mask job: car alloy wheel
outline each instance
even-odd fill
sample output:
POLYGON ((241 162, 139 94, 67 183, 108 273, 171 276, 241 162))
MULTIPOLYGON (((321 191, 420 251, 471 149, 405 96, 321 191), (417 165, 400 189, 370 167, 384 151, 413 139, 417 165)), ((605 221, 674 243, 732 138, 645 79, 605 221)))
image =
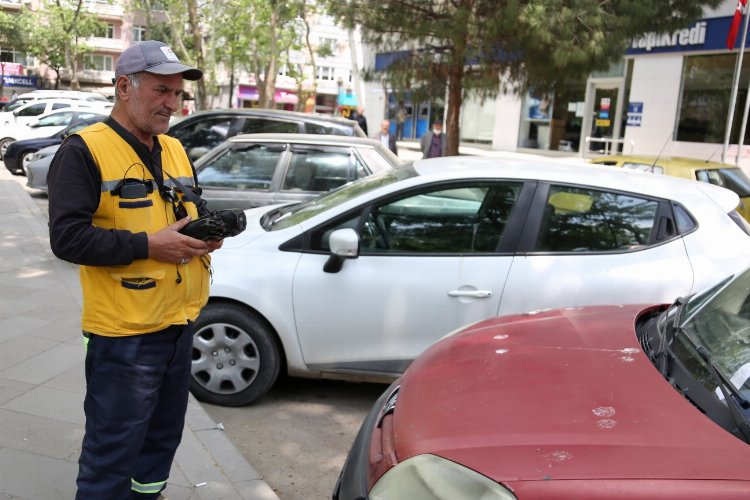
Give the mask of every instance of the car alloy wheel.
POLYGON ((20 156, 19 161, 22 171, 24 175, 28 176, 28 169, 32 159, 32 157, 35 151, 25 151, 20 156))
POLYGON ((15 143, 15 139, 8 137, 7 137, 0 140, 0 159, 3 159, 8 148, 14 141, 15 143))
POLYGON ((267 392, 276 380, 280 370, 281 358, 274 334, 262 318, 250 310, 231 304, 214 303, 206 306, 197 320, 194 331, 191 390, 197 399, 221 406, 239 406, 248 404, 267 392))

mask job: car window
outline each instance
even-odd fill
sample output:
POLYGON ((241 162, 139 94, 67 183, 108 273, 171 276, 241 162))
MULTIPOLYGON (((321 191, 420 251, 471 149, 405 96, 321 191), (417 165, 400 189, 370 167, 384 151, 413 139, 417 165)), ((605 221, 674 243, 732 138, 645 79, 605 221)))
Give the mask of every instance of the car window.
POLYGON ((204 187, 226 188, 256 190, 266 190, 270 189, 272 179, 279 158, 283 151, 277 147, 273 149, 260 145, 254 145, 238 148, 230 148, 226 150, 219 156, 213 159, 202 168, 198 174, 199 184, 204 187))
POLYGON ((295 148, 292 152, 292 156, 282 186, 283 190, 323 192, 333 189, 365 175, 365 167, 353 153, 346 149, 330 150, 323 151, 295 148))
POLYGON ((627 169, 653 173, 658 174, 664 174, 664 170, 663 167, 651 164, 631 162, 624 162, 622 168, 627 169))
POLYGON ((64 126, 69 124, 74 114, 73 110, 68 112, 57 113, 47 116, 40 118, 38 122, 38 126, 64 126))
POLYGON ((285 121, 253 117, 245 117, 241 133, 245 134, 258 133, 299 133, 299 127, 298 123, 285 121))
POLYGON ((47 102, 38 102, 40 103, 35 103, 28 106, 15 112, 17 116, 37 116, 45 112, 47 106, 47 102))
POLYGON ((320 124, 308 122, 304 124, 305 133, 320 134, 332 135, 355 136, 353 127, 341 127, 327 126, 320 124))
POLYGON ((53 103, 52 106, 52 110, 67 108, 71 107, 71 104, 67 103, 53 103))
MULTIPOLYGON (((522 183, 481 183, 449 188, 443 188, 426 191, 373 207, 369 212, 360 230, 360 250, 362 254, 375 253, 455 254, 496 252, 521 188, 522 183)), ((349 220, 330 230, 356 226, 359 217, 349 220)), ((322 234, 320 240, 321 249, 327 249, 329 231, 322 234)))
POLYGON ((648 244, 660 202, 624 194, 562 186, 551 186, 544 211, 540 232, 535 251, 568 252, 620 251, 639 248, 648 244))
POLYGON ((750 179, 740 168, 724 168, 720 169, 706 169, 696 171, 697 180, 723 187, 733 191, 741 197, 750 197, 750 179))
POLYGON ((215 117, 206 119, 197 120, 191 123, 177 127, 169 132, 170 135, 178 139, 192 159, 198 158, 227 139, 232 123, 232 119, 228 117, 215 117))

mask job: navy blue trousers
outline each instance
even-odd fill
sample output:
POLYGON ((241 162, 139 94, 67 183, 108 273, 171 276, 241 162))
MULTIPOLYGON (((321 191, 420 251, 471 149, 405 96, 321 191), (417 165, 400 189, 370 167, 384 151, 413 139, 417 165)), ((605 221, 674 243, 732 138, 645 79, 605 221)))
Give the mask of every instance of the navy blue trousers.
POLYGON ((77 500, 120 500, 156 498, 159 492, 165 487, 175 453, 182 437, 189 390, 192 349, 192 325, 175 325, 159 332, 125 337, 112 337, 89 335, 85 364, 87 391, 84 404, 86 422, 77 480, 77 500))

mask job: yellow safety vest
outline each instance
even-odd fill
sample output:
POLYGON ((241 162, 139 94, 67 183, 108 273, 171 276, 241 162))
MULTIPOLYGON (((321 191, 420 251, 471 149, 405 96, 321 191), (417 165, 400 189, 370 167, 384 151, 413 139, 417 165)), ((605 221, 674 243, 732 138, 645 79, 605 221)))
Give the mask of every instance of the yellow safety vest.
MULTIPOLYGON (((207 301, 210 276, 208 269, 210 261, 207 254, 203 259, 195 258, 185 265, 162 262, 151 259, 136 260, 128 266, 80 266, 80 279, 83 292, 82 326, 84 331, 107 336, 128 336, 158 331, 175 324, 185 324, 196 319, 201 309, 207 301)), ((154 182, 154 190, 144 198, 123 199, 111 190, 125 177, 152 180, 153 176, 132 147, 111 128, 103 123, 98 123, 78 132, 90 151, 100 171, 102 180, 100 203, 93 217, 93 225, 105 229, 113 229, 152 234, 175 222, 173 207, 162 199, 154 182)), ((165 173, 164 185, 172 185, 166 171, 186 186, 194 185, 191 166, 183 147, 176 139, 160 134, 162 167, 165 173)), ((194 204, 183 199, 183 203, 188 213, 193 219, 197 218, 197 210, 194 204)))

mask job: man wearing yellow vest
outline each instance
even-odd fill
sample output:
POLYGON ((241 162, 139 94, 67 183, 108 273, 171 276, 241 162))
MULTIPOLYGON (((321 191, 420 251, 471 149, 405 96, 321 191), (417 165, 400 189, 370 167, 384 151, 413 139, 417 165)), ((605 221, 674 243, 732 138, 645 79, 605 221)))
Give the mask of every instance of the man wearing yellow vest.
POLYGON ((198 215, 197 196, 184 196, 184 191, 197 188, 194 168, 179 141, 165 135, 172 115, 180 109, 183 79, 199 80, 203 72, 182 64, 166 43, 147 40, 123 51, 115 68, 115 104, 109 118, 66 139, 53 160, 48 179, 51 248, 57 257, 79 265, 83 298, 82 327, 87 343, 85 367, 87 390, 84 406, 86 421, 77 481, 79 500, 157 498, 166 485, 171 464, 182 435, 189 390, 192 344, 192 324, 208 298, 210 252, 222 246, 219 240, 202 241, 182 234, 178 231, 198 215))

